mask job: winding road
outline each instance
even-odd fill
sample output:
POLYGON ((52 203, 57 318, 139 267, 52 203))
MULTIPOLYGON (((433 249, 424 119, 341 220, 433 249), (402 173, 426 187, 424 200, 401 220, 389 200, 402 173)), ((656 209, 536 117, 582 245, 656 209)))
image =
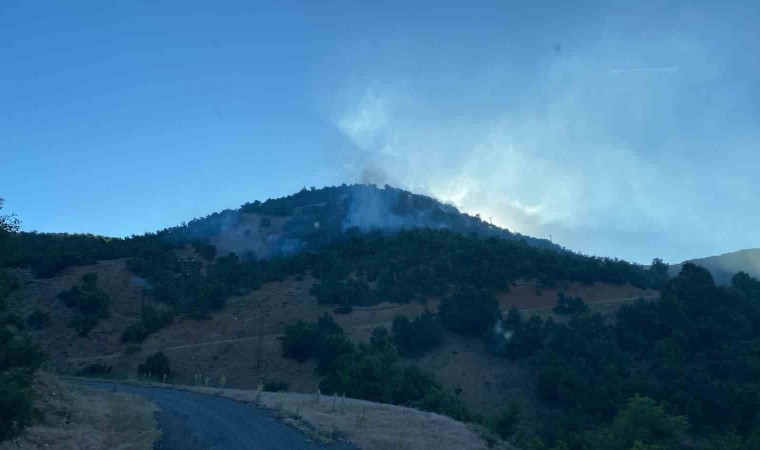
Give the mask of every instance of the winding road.
POLYGON ((95 381, 74 381, 77 383, 96 388, 143 396, 161 408, 156 417, 163 436, 155 448, 162 450, 247 450, 307 450, 328 448, 333 449, 355 450, 357 448, 343 441, 327 446, 312 441, 302 432, 275 419, 271 411, 257 408, 229 399, 169 388, 146 387, 95 381))

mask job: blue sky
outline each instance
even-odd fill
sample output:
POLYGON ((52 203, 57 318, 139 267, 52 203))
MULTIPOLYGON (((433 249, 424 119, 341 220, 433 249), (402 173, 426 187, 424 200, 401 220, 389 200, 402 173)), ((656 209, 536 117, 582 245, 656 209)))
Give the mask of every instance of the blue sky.
POLYGON ((521 233, 547 237, 575 250, 645 262, 658 255, 669 262, 757 246, 760 145, 760 59, 752 57, 760 45, 760 10, 750 2, 719 5, 714 2, 440 2, 69 2, 3 1, 0 8, 0 193, 29 230, 83 232, 122 236, 157 229, 253 200, 286 195, 306 186, 362 181, 388 183, 435 196, 521 233))

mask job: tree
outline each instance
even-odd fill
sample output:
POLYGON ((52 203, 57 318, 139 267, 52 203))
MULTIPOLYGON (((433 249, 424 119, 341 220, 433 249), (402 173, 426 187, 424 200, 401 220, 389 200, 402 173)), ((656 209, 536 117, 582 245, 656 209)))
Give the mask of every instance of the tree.
POLYGON ((138 373, 144 375, 161 379, 165 376, 169 377, 171 373, 170 368, 169 359, 161 350, 147 357, 144 363, 139 365, 138 369, 138 373))
POLYGON ((685 417, 673 416, 666 413, 662 405, 658 404, 652 399, 636 395, 629 399, 625 406, 618 414, 609 428, 600 432, 598 438, 598 448, 606 450, 629 450, 633 448, 658 448, 667 449, 674 448, 689 425, 685 417))
POLYGON ((494 430, 502 439, 506 439, 514 435, 516 426, 519 421, 520 411, 520 407, 518 403, 512 400, 502 409, 500 413, 495 419, 493 425, 494 430))
POLYGON ((467 286, 450 296, 446 297, 441 301, 438 314, 444 326, 455 332, 466 335, 481 335, 494 325, 499 315, 498 301, 491 291, 467 286))

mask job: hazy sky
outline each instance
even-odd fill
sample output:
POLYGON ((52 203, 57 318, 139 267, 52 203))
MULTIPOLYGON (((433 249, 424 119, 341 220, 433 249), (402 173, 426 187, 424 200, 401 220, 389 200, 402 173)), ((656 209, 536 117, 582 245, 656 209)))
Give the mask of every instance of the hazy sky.
POLYGON ((570 249, 646 262, 657 255, 671 262, 759 245, 760 145, 760 8, 755 3, 602 1, 394 2, 196 2, 116 1, 44 2, 3 0, 0 4, 0 196, 7 197, 7 210, 18 214, 27 229, 125 235, 161 228, 252 200, 286 195, 306 186, 361 181, 388 183, 436 196, 518 232, 552 239, 570 249))

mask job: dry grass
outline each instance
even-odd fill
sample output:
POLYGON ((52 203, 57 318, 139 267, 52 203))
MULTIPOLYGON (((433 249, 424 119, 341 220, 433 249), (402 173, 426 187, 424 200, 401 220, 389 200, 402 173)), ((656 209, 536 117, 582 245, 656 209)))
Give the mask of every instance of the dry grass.
POLYGON ((441 415, 398 406, 324 395, 291 393, 275 393, 230 389, 197 388, 191 386, 192 391, 216 395, 275 410, 280 418, 306 431, 314 440, 325 441, 343 439, 364 450, 397 450, 414 449, 447 450, 514 449, 509 444, 496 440, 480 427, 465 424, 441 415))
POLYGON ((65 384, 48 374, 40 373, 35 382, 35 409, 41 413, 42 419, 40 423, 28 429, 24 436, 11 442, 0 444, 0 450, 53 449, 79 450, 116 449, 126 450, 153 449, 154 444, 160 437, 154 417, 155 407, 145 399, 118 393, 110 393, 78 386, 72 386, 65 384))
MULTIPOLYGON (((209 378, 211 386, 219 386, 223 377, 227 386, 253 390, 260 381, 279 381, 287 383, 292 392, 314 392, 320 384, 312 360, 302 364, 283 357, 280 339, 286 325, 299 320, 315 320, 334 306, 320 305, 309 292, 316 280, 308 275, 265 284, 259 290, 229 299, 225 308, 202 322, 179 317, 170 325, 147 338, 136 353, 125 353, 126 345, 119 340, 120 331, 139 316, 141 297, 123 260, 112 260, 89 266, 69 268, 49 280, 36 279, 29 274, 24 277, 24 287, 13 293, 10 304, 12 310, 26 317, 36 306, 50 315, 54 324, 44 330, 30 332, 51 356, 47 364, 48 369, 60 373, 74 374, 93 362, 113 366, 113 373, 122 376, 134 375, 147 356, 157 351, 164 351, 170 359, 174 382, 193 385, 196 374, 209 378), (112 317, 101 321, 88 338, 78 338, 68 326, 71 313, 55 296, 78 281, 82 274, 91 271, 98 273, 100 286, 112 295, 112 317)), ((446 333, 443 346, 414 362, 433 374, 444 387, 460 392, 460 398, 474 412, 486 415, 497 414, 508 400, 516 400, 522 405, 525 424, 544 414, 532 393, 534 380, 521 362, 511 361, 485 353, 481 340, 446 333)), ((502 312, 514 305, 524 310, 524 315, 551 316, 559 291, 582 297, 592 309, 610 316, 624 303, 643 296, 650 298, 657 293, 627 285, 569 283, 550 289, 537 289, 535 283, 521 282, 498 295, 502 312)), ((389 327, 396 314, 413 317, 424 311, 426 306, 418 302, 406 304, 387 304, 357 308, 351 314, 334 316, 353 342, 366 342, 375 326, 389 327)), ((437 299, 429 299, 427 307, 434 311, 438 303, 437 299)), ((189 246, 180 253, 187 257, 195 255, 189 246)))

